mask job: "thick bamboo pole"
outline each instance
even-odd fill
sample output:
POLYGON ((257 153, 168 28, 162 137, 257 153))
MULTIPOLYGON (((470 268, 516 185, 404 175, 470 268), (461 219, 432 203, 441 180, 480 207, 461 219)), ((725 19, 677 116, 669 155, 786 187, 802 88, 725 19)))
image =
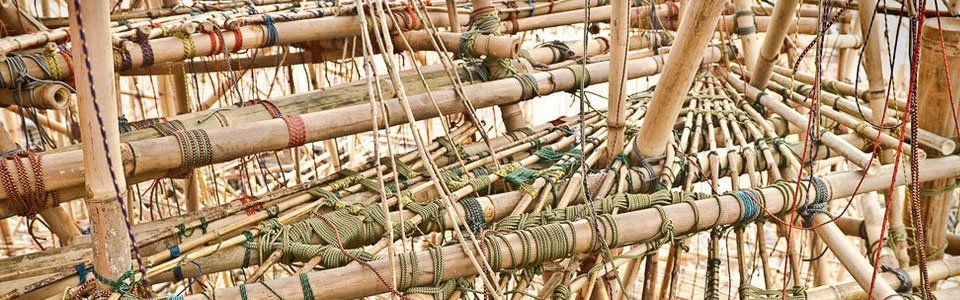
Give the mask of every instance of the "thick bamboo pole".
MULTIPOLYGON (((365 284, 374 273, 389 274, 387 259, 371 261, 368 266, 354 265, 315 272, 306 273, 306 280, 310 283, 313 296, 325 299, 356 298, 388 292, 382 284, 365 284), (337 278, 341 284, 333 285, 325 284, 332 278, 337 278)), ((724 195, 717 198, 695 201, 696 210, 686 203, 663 206, 662 210, 667 218, 673 222, 675 234, 698 231, 720 225, 737 223, 742 215, 742 203, 731 195, 724 195), (696 222, 694 216, 699 213, 700 225, 696 222)), ((614 215, 611 219, 618 224, 618 243, 611 247, 639 243, 658 236, 663 220, 655 208, 614 215)), ((443 280, 476 275, 476 270, 470 266, 470 262, 458 244, 442 248, 443 272, 439 275, 443 280)), ((937 159, 929 159, 921 163, 928 172, 921 174, 921 182, 960 175, 960 156, 951 156, 937 159)), ((583 220, 562 226, 569 242, 575 233, 577 243, 573 245, 573 253, 584 253, 594 251, 590 244, 595 232, 590 221, 583 220)), ((827 175, 822 177, 830 192, 828 197, 839 198, 851 196, 857 187, 845 183, 861 178, 862 172, 845 172, 827 175)), ((288 277, 263 282, 286 299, 300 299, 304 297, 300 278, 288 277)), ((776 188, 765 188, 758 191, 766 201, 766 210, 771 213, 785 212, 788 201, 776 188)), ((893 166, 883 166, 877 175, 866 177, 859 191, 866 192, 888 187, 893 166)), ((273 293, 262 284, 244 286, 248 297, 271 297, 273 293)), ((502 253, 509 253, 505 243, 516 245, 524 244, 517 232, 503 235, 505 242, 487 246, 499 246, 502 253)), ((433 270, 434 266, 428 252, 416 253, 420 270, 433 270)), ((239 297, 239 286, 215 290, 218 297, 239 297)), ((528 263, 519 257, 504 256, 501 263, 504 268, 528 263)), ((433 284, 434 276, 421 276, 412 279, 414 287, 433 284)), ((799 195, 800 208, 813 200, 815 190, 799 195)), ((185 299, 203 299, 204 295, 192 295, 185 299)), ((551 260, 562 258, 547 255, 546 259, 551 260)), ((897 178, 897 184, 904 184, 903 178, 897 178)), ((541 250, 523 247, 533 253, 541 250)), ((610 241, 611 235, 605 234, 606 240, 610 241)))
POLYGON ((609 146, 605 150, 601 167, 606 167, 613 162, 613 158, 620 153, 624 143, 626 119, 626 78, 622 75, 627 72, 626 65, 629 40, 628 41, 630 13, 628 0, 612 0, 612 9, 614 13, 611 19, 610 48, 610 58, 609 62, 610 78, 608 82, 608 110, 606 122, 608 130, 607 139, 609 146))
MULTIPOLYGON (((923 38, 921 44, 921 55, 918 78, 917 94, 918 126, 935 134, 950 138, 957 138, 957 129, 954 122, 960 102, 960 64, 952 63, 947 66, 947 62, 960 62, 960 19, 952 18, 930 19, 923 23, 923 38), (942 23, 942 32, 938 25, 942 23), (944 44, 940 43, 942 37, 944 44)), ((929 260, 941 259, 946 244, 947 216, 951 203, 957 202, 953 178, 931 182, 921 185, 919 202, 921 206, 922 222, 926 238, 925 250, 929 260)))
POLYGON ((634 141, 635 159, 642 160, 646 158, 662 155, 670 137, 672 137, 671 130, 679 115, 680 110, 683 104, 682 100, 689 90, 699 67, 707 45, 712 38, 723 6, 723 1, 715 0, 694 1, 691 6, 686 8, 671 54, 664 67, 662 78, 670 78, 664 82, 660 82, 655 89, 648 116, 641 127, 634 141))
MULTIPOLYGON (((69 7, 72 44, 79 46, 73 52, 73 68, 85 76, 77 76, 78 104, 80 122, 81 138, 84 143, 81 162, 86 170, 83 174, 85 197, 87 201, 92 232, 93 266, 102 277, 115 281, 131 270, 132 264, 130 253, 131 243, 125 216, 121 205, 126 186, 121 160, 117 107, 114 95, 114 78, 112 53, 109 30, 109 5, 83 5, 78 1, 72 1, 69 7)), ((113 289, 101 281, 101 288, 113 289)))
MULTIPOLYGON (((772 72, 772 67, 778 59, 782 45, 787 33, 787 26, 774 26, 766 32, 755 64, 751 71, 752 77, 750 80, 750 85, 764 90, 772 72)), ((781 25, 793 23, 794 11, 799 3, 799 0, 778 0, 775 5, 771 16, 771 23, 781 25)))

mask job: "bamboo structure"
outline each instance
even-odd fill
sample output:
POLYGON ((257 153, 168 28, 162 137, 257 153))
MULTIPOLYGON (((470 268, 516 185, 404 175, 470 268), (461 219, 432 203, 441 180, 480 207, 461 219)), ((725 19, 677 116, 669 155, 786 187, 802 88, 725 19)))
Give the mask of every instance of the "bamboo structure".
POLYGON ((37 0, 0 2, 0 107, 0 299, 509 299, 847 299, 950 298, 960 277, 960 235, 954 234, 960 158, 957 154, 960 38, 955 2, 918 7, 918 3, 779 1, 499 1, 321 1, 275 0, 233 1, 121 0, 107 4, 37 0))

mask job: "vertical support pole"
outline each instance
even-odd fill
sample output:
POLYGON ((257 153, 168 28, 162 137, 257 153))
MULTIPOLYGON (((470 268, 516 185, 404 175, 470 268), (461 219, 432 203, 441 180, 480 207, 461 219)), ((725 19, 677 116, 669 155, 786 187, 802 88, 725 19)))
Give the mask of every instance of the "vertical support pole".
POLYGON ((873 122, 879 122, 884 111, 886 99, 886 80, 883 73, 883 66, 886 65, 883 60, 882 48, 883 46, 881 25, 884 21, 882 15, 874 16, 875 10, 876 0, 863 0, 858 7, 858 13, 864 50, 863 57, 863 65, 867 78, 869 86, 867 97, 868 104, 873 111, 872 118, 873 122))
MULTIPOLYGON (((769 26, 766 33, 756 61, 751 73, 750 85, 762 90, 764 90, 772 75, 773 66, 778 59, 789 26, 769 26)), ((780 0, 774 5, 769 24, 777 24, 779 25, 792 23, 799 0, 780 0)))
MULTIPOLYGON (((855 49, 843 49, 839 51, 838 58, 837 79, 844 82, 852 82, 856 68, 856 58, 859 52, 855 49)), ((839 33, 842 34, 848 34, 860 36, 859 23, 859 19, 857 15, 851 15, 851 23, 840 24, 839 33)))
POLYGON ((119 199, 126 191, 126 184, 121 162, 117 108, 114 96, 114 69, 109 16, 111 7, 94 3, 81 4, 80 0, 72 0, 69 6, 71 41, 73 46, 73 68, 76 72, 79 117, 85 172, 85 195, 88 205, 92 234, 93 265, 99 275, 110 280, 116 280, 132 267, 130 252, 132 244, 119 199))
POLYGON ((756 28, 753 7, 754 3, 749 0, 735 0, 736 11, 734 15, 734 33, 740 36, 742 52, 744 59, 744 64, 747 69, 751 69, 755 65, 757 56, 756 33, 756 28))
MULTIPOLYGON (((960 64, 955 63, 960 60, 960 19, 952 18, 941 18, 942 26, 942 36, 945 54, 941 52, 941 32, 938 27, 938 19, 928 19, 923 25, 923 38, 920 45, 921 49, 917 91, 918 101, 919 127, 938 135, 950 138, 957 138, 951 112, 956 112, 958 108, 956 104, 960 103, 960 64), (944 58, 946 58, 950 69, 945 69, 944 58), (953 90, 948 89, 948 81, 953 90), (955 103, 951 105, 951 96, 955 103), (950 78, 946 77, 949 70, 950 78)), ((946 244, 947 214, 950 204, 957 201, 952 186, 955 182, 955 178, 947 178, 921 184, 922 221, 926 235, 926 249, 929 261, 941 260, 946 244)), ((929 155, 936 152, 930 150, 929 155)))
POLYGON ((628 48, 628 38, 630 18, 629 1, 625 0, 611 0, 611 19, 609 75, 607 130, 607 137, 608 145, 605 149, 603 167, 609 166, 624 147, 626 116, 626 85, 627 81, 626 72, 626 63, 628 48))
POLYGON ((463 32, 459 22, 457 10, 456 1, 454 0, 446 0, 446 7, 449 20, 450 28, 450 32, 458 33, 463 32))
POLYGON ((669 141, 672 129, 679 115, 684 96, 688 93, 700 64, 707 45, 712 38, 725 2, 718 0, 693 1, 685 11, 678 32, 676 40, 664 66, 661 78, 670 78, 657 85, 645 120, 634 140, 634 148, 639 156, 634 158, 639 159, 662 155, 669 141))

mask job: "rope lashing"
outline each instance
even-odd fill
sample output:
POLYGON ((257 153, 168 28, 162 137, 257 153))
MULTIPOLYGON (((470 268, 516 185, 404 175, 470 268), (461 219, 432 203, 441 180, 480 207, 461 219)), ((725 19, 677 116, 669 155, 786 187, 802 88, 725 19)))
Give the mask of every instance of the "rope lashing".
MULTIPOLYGON (((51 48, 47 48, 43 51, 42 55, 46 63, 49 68, 51 75, 51 79, 57 79, 55 80, 63 79, 64 74, 59 63, 57 59, 58 53, 58 48, 55 47, 51 48)), ((71 66, 67 66, 67 68, 71 68, 71 66)))
POLYGON ((593 215, 611 214, 615 209, 622 213, 640 210, 658 206, 667 205, 709 198, 709 194, 690 192, 665 190, 661 190, 650 194, 626 194, 612 195, 598 201, 594 201, 592 208, 589 204, 572 205, 562 209, 548 209, 539 213, 523 214, 505 217, 491 228, 496 231, 512 231, 526 229, 531 227, 560 222, 573 221, 589 218, 593 215))
POLYGON ((121 43, 113 46, 114 57, 114 61, 115 65, 120 66, 120 71, 132 69, 132 62, 131 55, 128 49, 124 45, 126 43, 121 43))
POLYGON ((532 196, 536 196, 537 190, 533 188, 530 184, 536 176, 537 172, 536 170, 530 169, 522 166, 518 166, 510 172, 503 177, 505 181, 515 185, 522 191, 526 194, 532 196))
POLYGON ((733 16, 734 33, 741 36, 746 35, 757 33, 757 29, 755 25, 754 14, 753 10, 747 10, 745 11, 736 11, 733 16), (750 21, 749 24, 740 24, 739 19, 743 16, 750 17, 750 21))
POLYGON ((27 151, 21 151, 13 155, 5 157, 0 162, 0 184, 10 200, 8 203, 12 211, 17 215, 31 218, 41 211, 59 202, 59 194, 55 191, 47 191, 45 187, 42 158, 39 153, 27 151), (10 169, 11 163, 16 174, 16 182, 10 169), (30 166, 28 171, 27 164, 30 166), (25 159, 27 163, 23 164, 25 159))
POLYGON ((177 138, 182 161, 181 168, 193 168, 208 165, 213 163, 214 151, 209 137, 205 131, 200 129, 177 132, 173 135, 177 138))
POLYGON ((186 60, 197 56, 197 51, 195 42, 192 37, 191 33, 181 30, 171 31, 170 35, 181 40, 181 42, 183 49, 183 59, 186 60))
POLYGON ((482 206, 479 203, 476 198, 468 197, 460 200, 459 203, 461 204, 466 215, 465 219, 468 226, 475 234, 478 234, 486 228, 487 223, 482 206))
MULTIPOLYGON (((182 122, 178 120, 166 121, 161 120, 153 121, 158 119, 154 119, 150 121, 145 120, 144 124, 151 123, 149 127, 155 130, 162 136, 167 136, 174 135, 179 132, 182 132, 186 130, 182 122)), ((139 129, 138 126, 143 126, 139 124, 133 125, 137 122, 131 122, 131 126, 139 129)))
POLYGON ((911 278, 907 271, 901 268, 894 267, 890 267, 884 264, 881 264, 881 270, 885 272, 890 272, 894 274, 898 280, 900 284, 895 291, 900 294, 907 294, 911 292, 913 287, 913 283, 911 278))
POLYGON ((91 272, 92 268, 88 268, 85 264, 81 263, 80 263, 74 266, 78 279, 79 279, 78 286, 82 285, 88 280, 87 275, 91 272))
POLYGON ((574 92, 578 90, 582 87, 588 87, 591 83, 591 76, 589 70, 583 65, 576 64, 566 67, 573 73, 574 79, 574 85, 566 92, 574 92))
POLYGON ((434 139, 438 144, 446 150, 444 154, 447 157, 452 160, 457 160, 458 158, 456 155, 458 153, 462 156, 458 159, 466 158, 466 154, 464 149, 457 143, 456 143, 445 136, 441 136, 434 139))
POLYGON ((383 157, 379 160, 381 164, 389 167, 396 166, 396 172, 401 180, 408 180, 416 178, 421 176, 421 172, 414 171, 412 167, 398 159, 391 157, 383 157))
POLYGON ((722 231, 719 227, 715 227, 710 232, 710 241, 708 245, 709 249, 708 250, 707 269, 705 279, 706 282, 705 287, 704 299, 713 300, 720 300, 720 295, 719 289, 720 285, 720 269, 722 261, 717 255, 718 250, 717 244, 722 235, 722 231))
POLYGON ((739 291, 743 299, 760 300, 807 300, 806 288, 802 286, 795 286, 786 290, 786 298, 781 298, 785 291, 778 289, 762 289, 748 284, 740 285, 739 291))
MULTIPOLYGON (((169 247, 168 250, 170 254, 171 259, 176 259, 180 257, 181 255, 181 250, 178 244, 173 246, 169 247)), ((173 268, 172 272, 176 281, 180 281, 183 280, 182 268, 178 265, 173 268)))
POLYGON ((153 49, 151 44, 148 38, 140 38, 134 40, 139 46, 141 50, 143 60, 142 61, 141 67, 148 67, 154 65, 155 61, 155 57, 153 49))
POLYGON ((565 43, 558 41, 549 41, 536 46, 535 49, 540 48, 547 48, 551 50, 551 62, 560 62, 575 59, 579 59, 579 56, 565 43))
MULTIPOLYGON (((178 234, 181 238, 185 237, 189 237, 193 235, 193 234, 197 228, 193 228, 188 231, 186 224, 179 224, 175 226, 178 230, 178 234)), ((201 231, 201 234, 206 234, 209 223, 207 221, 205 217, 199 217, 200 226, 198 227, 201 231)))
POLYGON ((93 273, 95 278, 100 282, 112 288, 112 292, 118 293, 122 295, 136 297, 132 292, 137 283, 133 269, 129 269, 120 275, 117 280, 112 280, 100 275, 94 268, 91 272, 93 273))
POLYGON ((242 32, 239 28, 230 32, 234 33, 233 34, 234 40, 234 44, 231 50, 230 51, 234 53, 236 53, 242 50, 243 50, 243 39, 242 32))
POLYGON ((253 100, 249 100, 239 103, 238 102, 239 107, 243 107, 255 105, 262 105, 271 118, 282 118, 283 116, 276 104, 268 100, 255 99, 253 100))
POLYGON ((137 121, 133 121, 129 122, 129 126, 134 130, 139 130, 147 128, 150 128, 155 125, 161 123, 166 122, 165 118, 150 118, 137 121))
POLYGON ((812 219, 816 214, 823 213, 828 213, 828 209, 829 201, 832 197, 830 189, 824 181, 818 177, 812 176, 807 182, 806 186, 813 185, 815 193, 814 201, 801 208, 798 213, 802 216, 807 227, 812 223, 812 219))
POLYGON ((265 36, 264 41, 261 45, 261 49, 263 47, 273 46, 277 44, 279 35, 273 17, 268 14, 263 14, 263 23, 265 36))
POLYGON ((288 148, 297 147, 304 145, 306 141, 306 127, 302 118, 298 115, 289 115, 281 117, 287 126, 288 134, 288 148))
POLYGON ((745 225, 758 217, 761 212, 761 209, 758 202, 758 199, 754 199, 755 196, 749 191, 733 191, 729 193, 737 199, 740 207, 740 213, 739 222, 741 225, 745 225))
MULTIPOLYGON (((348 238, 342 241, 345 247, 349 247, 365 243, 371 243, 379 238, 380 234, 375 234, 370 222, 363 220, 346 212, 338 211, 323 216, 334 226, 327 225, 321 218, 311 218, 289 225, 282 225, 275 219, 271 219, 264 222, 258 227, 262 235, 255 241, 247 244, 247 250, 253 249, 257 250, 261 261, 268 255, 278 249, 282 249, 283 256, 281 260, 285 262, 298 261, 306 261, 316 257, 323 257, 319 265, 325 267, 341 267, 353 261, 337 247, 332 245, 337 245, 337 233, 343 233, 340 238, 348 238), (327 244, 319 244, 315 241, 320 241, 327 244), (349 216, 354 218, 348 218, 343 216, 349 216)), ((345 250, 349 254, 363 261, 373 261, 376 256, 361 249, 345 250)))
POLYGON ((532 99, 532 98, 541 96, 536 78, 531 74, 525 73, 513 75, 515 79, 516 78, 520 84, 521 88, 521 100, 532 99))

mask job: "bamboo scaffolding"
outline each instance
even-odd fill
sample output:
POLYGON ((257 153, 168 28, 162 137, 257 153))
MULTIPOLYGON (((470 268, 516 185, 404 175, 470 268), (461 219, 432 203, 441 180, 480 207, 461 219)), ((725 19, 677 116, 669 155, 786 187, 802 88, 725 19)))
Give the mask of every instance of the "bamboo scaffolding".
MULTIPOLYGON (((778 59, 783 42, 788 30, 787 26, 777 26, 766 32, 754 66, 750 71, 751 76, 750 85, 760 89, 764 89, 772 71, 772 67, 778 59)), ((771 23, 776 24, 788 24, 793 23, 794 14, 793 12, 799 4, 799 0, 784 0, 782 1, 777 1, 772 12, 771 23)))
MULTIPOLYGON (((287 129, 284 120, 273 119, 264 121, 236 125, 228 128, 216 128, 207 130, 212 146, 218 150, 213 157, 214 162, 221 162, 260 152, 282 149, 287 146, 287 129)), ((181 152, 175 137, 169 136, 157 139, 127 142, 122 149, 125 172, 131 182, 138 182, 163 176, 169 170, 182 166, 181 152)), ((355 105, 348 107, 300 115, 306 125, 306 141, 311 142, 329 139, 370 130, 370 115, 363 113, 369 108, 365 105, 355 105)), ((84 171, 78 163, 79 150, 44 155, 44 170, 47 190, 60 190, 63 199, 73 199, 78 191, 76 188, 83 180, 72 175, 84 171)), ((466 92, 477 96, 472 99, 474 107, 480 108, 522 100, 522 87, 517 84, 517 79, 510 78, 463 87, 466 92)), ((561 69, 533 74, 536 80, 540 96, 572 88, 575 82, 573 70, 561 69)), ((629 61, 629 79, 658 73, 664 55, 629 61)), ((437 90, 432 95, 443 114, 463 112, 465 108, 451 90, 437 90)), ((411 103, 418 119, 437 117, 437 113, 427 95, 420 94, 411 97, 411 103)), ((603 63, 588 65, 587 70, 591 75, 591 84, 606 81, 608 73, 603 63)), ((396 108, 397 100, 389 100, 384 102, 390 113, 391 126, 404 123, 396 108)), ((719 49, 711 48, 704 61, 714 61, 723 56, 719 49)), ((9 209, 3 209, 0 215, 9 215, 9 209)))

